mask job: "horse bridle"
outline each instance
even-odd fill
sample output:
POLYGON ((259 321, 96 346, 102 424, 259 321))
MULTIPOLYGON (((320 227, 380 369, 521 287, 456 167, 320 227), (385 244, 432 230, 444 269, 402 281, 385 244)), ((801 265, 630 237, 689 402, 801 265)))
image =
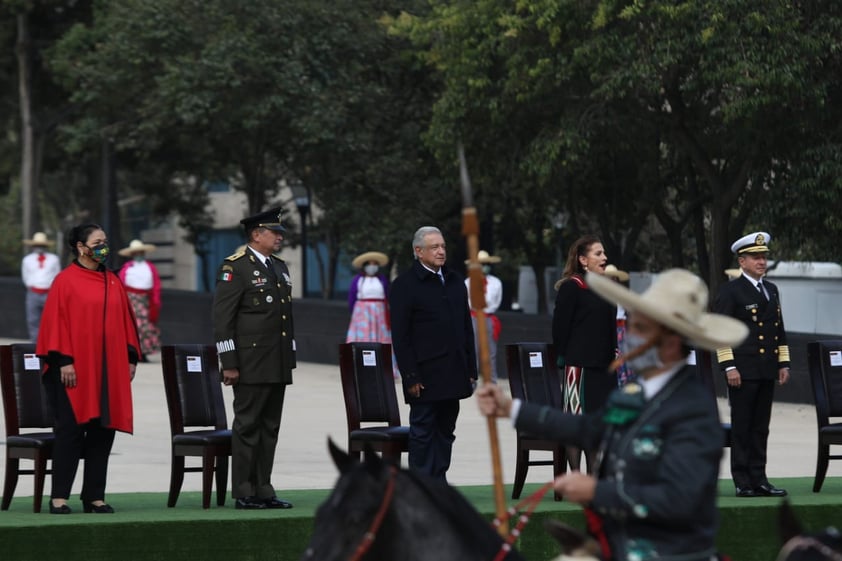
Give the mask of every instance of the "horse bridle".
POLYGON ((382 524, 393 497, 397 470, 396 466, 390 466, 389 476, 382 501, 374 518, 368 529, 364 534, 360 543, 351 557, 349 561, 359 561, 368 551, 372 545, 382 524))
POLYGON ((819 540, 811 536, 795 536, 785 543, 777 557, 777 561, 785 561, 793 551, 797 550, 814 549, 831 561, 842 561, 842 554, 819 540))

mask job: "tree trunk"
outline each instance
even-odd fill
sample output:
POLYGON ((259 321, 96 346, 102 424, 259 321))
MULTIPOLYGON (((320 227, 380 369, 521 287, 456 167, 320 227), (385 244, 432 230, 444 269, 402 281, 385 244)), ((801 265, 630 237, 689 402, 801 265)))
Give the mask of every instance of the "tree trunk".
POLYGON ((35 182, 35 161, 34 128, 32 119, 31 44, 27 14, 18 14, 17 19, 17 34, 16 55, 18 63, 18 74, 19 100, 21 119, 21 168, 20 172, 22 215, 22 232, 25 237, 30 237, 33 233, 35 226, 35 207, 34 202, 37 195, 37 186, 35 182))

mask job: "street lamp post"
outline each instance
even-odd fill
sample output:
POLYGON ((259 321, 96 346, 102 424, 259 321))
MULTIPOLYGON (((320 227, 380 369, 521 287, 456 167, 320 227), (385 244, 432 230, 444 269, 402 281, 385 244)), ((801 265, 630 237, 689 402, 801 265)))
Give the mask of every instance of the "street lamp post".
POLYGON ((294 202, 299 212, 301 223, 301 270, 302 298, 306 297, 307 293, 307 250, 308 246, 307 237, 307 219, 309 212, 311 202, 309 188, 299 181, 290 186, 294 202))

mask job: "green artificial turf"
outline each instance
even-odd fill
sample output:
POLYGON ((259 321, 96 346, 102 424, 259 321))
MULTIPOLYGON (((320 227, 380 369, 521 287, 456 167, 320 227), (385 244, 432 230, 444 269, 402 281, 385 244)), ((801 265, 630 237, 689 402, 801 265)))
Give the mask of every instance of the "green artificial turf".
MULTIPOLYGON (((301 556, 312 532, 314 511, 331 490, 286 490, 282 496, 296 505, 292 510, 236 511, 228 498, 225 506, 202 510, 200 493, 182 492, 176 508, 166 508, 166 493, 109 494, 109 501, 118 512, 114 515, 88 515, 81 513, 81 504, 72 504, 75 514, 64 516, 47 514, 47 498, 41 514, 32 513, 32 497, 15 496, 9 511, 0 512, 0 558, 16 561, 58 559, 69 561, 96 559, 191 561, 202 560, 248 561, 253 560, 294 561, 301 556)), ((737 499, 730 481, 722 480, 720 486, 721 527, 718 541, 720 549, 736 561, 771 561, 780 547, 776 523, 778 499, 766 498, 737 499)), ((812 493, 812 478, 777 478, 775 484, 790 490, 790 499, 805 528, 818 529, 830 524, 842 525, 842 478, 828 478, 821 493, 812 493)), ((549 493, 538 506, 519 543, 519 548, 526 558, 534 561, 551 559, 559 550, 543 530, 542 521, 547 517, 557 518, 577 527, 584 526, 580 507, 564 502, 555 502, 549 493)), ((491 486, 467 486, 458 488, 489 519, 495 510, 491 486)), ((524 498, 540 486, 536 484, 524 487, 524 498)), ((508 505, 516 502, 509 499, 510 487, 506 487, 508 505)))

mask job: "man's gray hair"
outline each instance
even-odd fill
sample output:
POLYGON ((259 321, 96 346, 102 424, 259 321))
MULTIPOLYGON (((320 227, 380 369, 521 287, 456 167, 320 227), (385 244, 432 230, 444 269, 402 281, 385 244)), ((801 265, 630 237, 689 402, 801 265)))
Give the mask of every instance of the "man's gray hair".
POLYGON ((441 235, 441 231, 437 228, 432 226, 425 226, 418 229, 415 233, 413 237, 412 244, 412 252, 413 258, 417 260, 417 256, 414 250, 417 247, 423 247, 424 241, 424 236, 431 234, 437 234, 441 235))

